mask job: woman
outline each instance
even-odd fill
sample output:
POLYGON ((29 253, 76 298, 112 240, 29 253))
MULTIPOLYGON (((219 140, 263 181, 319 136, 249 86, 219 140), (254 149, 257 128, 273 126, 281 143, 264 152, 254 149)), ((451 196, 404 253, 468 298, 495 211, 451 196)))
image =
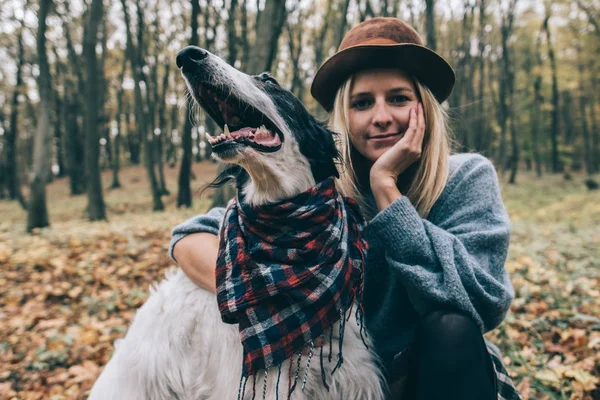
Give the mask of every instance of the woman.
MULTIPOLYGON (((330 114, 330 126, 340 134, 339 146, 344 160, 339 186, 345 194, 357 199, 370 222, 363 232, 369 244, 369 256, 365 272, 364 309, 366 326, 384 366, 392 388, 392 398, 415 399, 520 399, 503 367, 496 349, 484 341, 482 334, 498 326, 504 318, 514 294, 504 266, 509 242, 509 221, 501 199, 495 170, 487 159, 475 154, 450 155, 446 116, 440 104, 449 96, 454 82, 453 70, 439 55, 423 46, 421 38, 413 28, 395 18, 374 18, 358 25, 347 33, 337 53, 325 62, 315 76, 311 93, 330 114)), ((191 279, 202 286, 215 291, 214 268, 218 244, 215 236, 221 211, 214 210, 174 228, 171 253, 191 279)))

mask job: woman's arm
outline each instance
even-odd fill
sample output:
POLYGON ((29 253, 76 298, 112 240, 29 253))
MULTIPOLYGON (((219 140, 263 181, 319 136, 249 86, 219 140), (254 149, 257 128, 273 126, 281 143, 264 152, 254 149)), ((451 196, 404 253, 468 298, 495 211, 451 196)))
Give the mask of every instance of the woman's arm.
POLYGON ((216 294, 216 287, 215 274, 216 262, 219 246, 219 242, 218 237, 211 233, 202 232, 190 234, 179 240, 173 249, 173 257, 177 260, 178 264, 187 276, 196 284, 216 294))
POLYGON ((173 229, 169 252, 172 259, 177 262, 184 272, 193 282, 202 287, 216 293, 215 268, 219 245, 218 235, 221 223, 225 212, 225 208, 214 208, 207 213, 196 216, 184 222, 173 229))
POLYGON ((444 306, 460 310, 474 318, 485 332, 492 329, 502 321, 514 296, 514 292, 504 266, 508 248, 510 232, 509 221, 501 199, 497 177, 492 164, 482 156, 464 155, 466 159, 453 176, 427 219, 421 218, 406 196, 398 199, 376 216, 369 224, 369 231, 385 250, 386 260, 398 282, 406 289, 413 307, 422 315, 444 306))

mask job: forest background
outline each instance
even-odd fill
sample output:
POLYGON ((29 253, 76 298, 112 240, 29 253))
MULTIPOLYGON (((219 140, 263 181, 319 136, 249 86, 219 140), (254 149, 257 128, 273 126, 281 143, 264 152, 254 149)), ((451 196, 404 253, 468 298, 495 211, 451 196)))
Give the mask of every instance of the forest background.
POLYGON ((204 47, 250 75, 269 70, 281 84, 296 94, 321 121, 327 118, 307 90, 317 67, 336 50, 345 32, 357 22, 376 16, 397 16, 415 26, 429 46, 445 57, 456 70, 457 83, 447 105, 456 137, 455 150, 483 153, 496 164, 513 230, 507 267, 518 295, 504 324, 487 336, 502 348, 508 368, 526 399, 600 399, 600 192, 598 186, 600 167, 600 7, 594 0, 541 2, 529 0, 290 0, 119 0, 0 0, 0 278, 0 398, 33 399, 83 399, 113 351, 113 341, 123 336, 135 311, 147 298, 149 286, 175 265, 166 254, 171 227, 189 217, 225 201, 232 192, 199 190, 216 175, 205 134, 222 132, 190 103, 174 60, 178 51, 190 43, 204 47))

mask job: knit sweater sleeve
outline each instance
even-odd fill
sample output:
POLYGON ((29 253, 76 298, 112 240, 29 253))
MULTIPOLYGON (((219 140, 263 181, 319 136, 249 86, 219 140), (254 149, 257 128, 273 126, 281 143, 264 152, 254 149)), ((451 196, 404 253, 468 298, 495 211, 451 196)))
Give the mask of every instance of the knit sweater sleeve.
POLYGON ((483 332, 493 329, 502 322, 514 296, 514 292, 505 268, 510 232, 509 220, 501 199, 497 175, 492 164, 482 156, 472 155, 453 173, 443 193, 427 219, 421 218, 407 197, 400 198, 378 214, 369 224, 369 228, 386 249, 385 255, 393 276, 402 283, 415 310, 422 315, 442 307, 457 309, 471 316, 479 325, 483 332))
POLYGON ((176 263, 176 261, 173 255, 173 249, 177 242, 189 234, 202 232, 211 233, 218 236, 219 231, 226 209, 219 207, 215 207, 205 214, 201 214, 193 217, 176 226, 172 231, 171 241, 169 247, 169 255, 176 263))

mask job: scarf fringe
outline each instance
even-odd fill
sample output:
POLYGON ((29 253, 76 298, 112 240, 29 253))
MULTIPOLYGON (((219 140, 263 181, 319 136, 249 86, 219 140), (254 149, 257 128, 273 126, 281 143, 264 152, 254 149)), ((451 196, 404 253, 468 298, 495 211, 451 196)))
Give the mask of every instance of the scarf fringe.
MULTIPOLYGON (((352 306, 345 311, 340 311, 338 359, 333 369, 330 374, 332 376, 342 365, 344 360, 342 351, 346 322, 351 318, 352 306)), ((289 358, 288 383, 288 387, 287 400, 290 400, 292 394, 295 390, 299 379, 303 353, 299 353, 296 360, 296 365, 292 384, 293 357, 289 358)), ((327 379, 327 374, 325 368, 324 361, 325 333, 320 336, 321 345, 320 348, 320 362, 321 378, 323 385, 327 392, 331 391, 327 379)), ((311 360, 314 353, 315 344, 313 340, 307 343, 309 347, 309 352, 301 384, 301 391, 304 392, 308 378, 311 360)), ((365 338, 367 334, 362 321, 362 308, 359 304, 355 310, 355 314, 362 342, 368 348, 365 338)), ((250 377, 246 377, 242 374, 239 384, 238 395, 237 400, 243 400, 246 389, 246 384, 250 377)), ((281 375, 282 364, 279 364, 275 389, 276 396, 276 400, 279 400, 279 386, 281 375)), ((332 354, 333 326, 329 330, 329 348, 328 363, 332 363, 332 354)), ((268 373, 268 369, 264 370, 262 399, 266 400, 268 373)), ((256 375, 253 376, 252 400, 254 400, 256 395, 256 375)))

